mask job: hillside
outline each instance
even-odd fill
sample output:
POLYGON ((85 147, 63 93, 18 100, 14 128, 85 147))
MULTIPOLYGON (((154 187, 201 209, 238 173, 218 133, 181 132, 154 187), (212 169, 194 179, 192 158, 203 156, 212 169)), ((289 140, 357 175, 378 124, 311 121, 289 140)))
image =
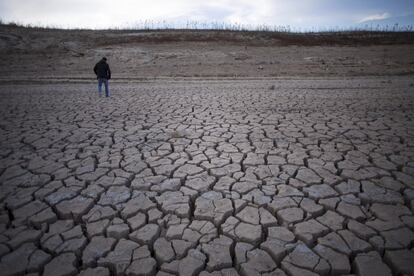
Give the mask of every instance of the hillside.
POLYGON ((157 30, 145 31, 123 30, 69 30, 29 28, 1 24, 0 29, 0 72, 2 81, 21 79, 67 79, 78 80, 94 78, 91 68, 103 55, 107 57, 114 73, 114 80, 169 77, 244 78, 248 77, 259 78, 310 76, 354 76, 409 75, 414 73, 414 33, 349 32, 315 33, 246 32, 210 30, 157 30))

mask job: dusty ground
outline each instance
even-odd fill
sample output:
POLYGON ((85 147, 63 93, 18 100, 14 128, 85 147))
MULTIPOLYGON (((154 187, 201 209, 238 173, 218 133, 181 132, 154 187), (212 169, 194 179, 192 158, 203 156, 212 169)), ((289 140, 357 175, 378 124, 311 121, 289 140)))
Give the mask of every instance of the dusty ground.
MULTIPOLYGON (((3 54, 0 64, 0 270, 2 275, 192 275, 414 275, 414 108, 413 53, 411 44, 351 47, 347 46, 260 46, 207 42, 130 43, 101 47, 72 45, 72 50, 49 47, 50 51, 43 50, 47 36, 12 38, 18 31, 1 33, 3 54), (98 97, 90 66, 103 54, 107 55, 114 72, 110 98, 98 97), (40 50, 27 50, 35 44, 40 50)), ((58 36, 49 36, 50 44, 56 44, 58 36)))
POLYGON ((333 35, 323 37, 304 35, 293 38, 287 35, 268 37, 258 34, 203 32, 141 32, 128 31, 118 32, 37 30, 0 26, 0 81, 36 79, 61 80, 72 79, 89 81, 95 77, 92 70, 94 64, 105 55, 108 59, 112 69, 114 80, 147 79, 169 77, 234 78, 254 78, 336 76, 334 77, 361 76, 383 76, 414 75, 414 33, 404 34, 362 34, 337 38, 333 35))

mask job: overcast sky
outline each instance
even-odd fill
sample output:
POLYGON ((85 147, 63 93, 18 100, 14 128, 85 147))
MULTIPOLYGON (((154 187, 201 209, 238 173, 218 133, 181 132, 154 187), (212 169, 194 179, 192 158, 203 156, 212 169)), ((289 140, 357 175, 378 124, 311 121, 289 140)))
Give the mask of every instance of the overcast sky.
POLYGON ((4 23, 12 21, 25 24, 46 25, 68 28, 91 28, 130 27, 148 20, 155 22, 163 21, 181 26, 186 21, 235 23, 255 26, 264 24, 272 26, 287 25, 297 28, 310 29, 308 28, 350 27, 363 23, 386 19, 390 22, 408 24, 414 24, 414 0, 274 0, 126 0, 0 0, 0 17, 4 23))

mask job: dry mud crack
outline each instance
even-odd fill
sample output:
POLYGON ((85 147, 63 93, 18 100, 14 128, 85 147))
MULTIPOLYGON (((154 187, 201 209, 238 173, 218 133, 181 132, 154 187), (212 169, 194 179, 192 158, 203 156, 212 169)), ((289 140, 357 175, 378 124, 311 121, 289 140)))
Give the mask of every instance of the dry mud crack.
POLYGON ((112 84, 112 98, 98 98, 93 84, 0 85, 0 272, 4 275, 231 275, 414 275, 414 93, 410 78, 394 77, 390 81, 379 78, 362 79, 227 81, 122 83, 112 84))

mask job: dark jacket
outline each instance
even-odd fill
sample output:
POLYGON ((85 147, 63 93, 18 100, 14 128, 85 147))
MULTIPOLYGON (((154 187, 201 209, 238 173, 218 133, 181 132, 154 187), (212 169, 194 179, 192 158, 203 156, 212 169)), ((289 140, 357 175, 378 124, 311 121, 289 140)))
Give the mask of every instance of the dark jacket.
POLYGON ((95 65, 94 69, 93 69, 98 79, 101 78, 108 79, 108 81, 111 77, 111 74, 109 66, 104 59, 102 59, 95 65))

